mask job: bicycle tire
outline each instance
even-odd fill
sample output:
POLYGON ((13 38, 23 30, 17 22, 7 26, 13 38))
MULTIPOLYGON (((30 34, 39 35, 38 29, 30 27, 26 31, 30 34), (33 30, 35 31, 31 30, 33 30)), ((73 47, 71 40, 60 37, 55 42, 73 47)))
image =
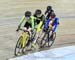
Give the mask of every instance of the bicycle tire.
POLYGON ((14 53, 15 56, 18 56, 18 53, 21 53, 18 51, 17 53, 17 47, 19 50, 22 49, 22 43, 21 45, 22 36, 20 36, 16 44, 15 50, 14 53))
POLYGON ((56 37, 56 32, 55 34, 54 32, 55 36, 51 41, 51 38, 49 36, 49 32, 52 30, 48 31, 48 34, 47 31, 43 38, 41 42, 43 48, 44 47, 46 46, 46 43, 48 43, 47 47, 51 47, 52 46, 54 42, 56 37), (45 38, 44 40, 45 36, 47 36, 46 40, 45 38), (49 44, 50 42, 51 44, 49 44), (52 40, 52 43, 51 42, 52 40), (44 43, 43 44, 43 42, 44 42, 44 43))
POLYGON ((45 47, 46 41, 46 39, 47 35, 45 33, 41 41, 41 48, 44 47, 45 47))
MULTIPOLYGON (((56 37, 56 33, 54 33, 53 38, 51 39, 50 37, 48 37, 48 47, 51 47, 53 44, 54 42, 56 37), (51 43, 51 44, 50 43, 51 43)), ((48 35, 49 36, 49 35, 48 35)))

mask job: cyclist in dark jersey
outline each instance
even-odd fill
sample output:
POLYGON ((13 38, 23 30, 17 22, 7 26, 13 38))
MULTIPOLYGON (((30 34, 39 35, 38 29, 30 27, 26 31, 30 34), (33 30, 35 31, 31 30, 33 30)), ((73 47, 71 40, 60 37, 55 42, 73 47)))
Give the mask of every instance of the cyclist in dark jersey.
POLYGON ((52 8, 52 6, 47 6, 47 8, 45 12, 46 17, 47 21, 51 15, 54 11, 52 8))

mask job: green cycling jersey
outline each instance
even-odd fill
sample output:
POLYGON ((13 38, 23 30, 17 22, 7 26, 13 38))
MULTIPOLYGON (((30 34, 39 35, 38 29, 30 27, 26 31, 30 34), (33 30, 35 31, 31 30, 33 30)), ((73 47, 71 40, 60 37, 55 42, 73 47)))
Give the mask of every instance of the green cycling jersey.
POLYGON ((20 21, 19 26, 21 26, 24 21, 26 23, 27 22, 31 24, 31 28, 34 29, 34 16, 31 16, 29 20, 26 20, 25 16, 23 16, 20 21))

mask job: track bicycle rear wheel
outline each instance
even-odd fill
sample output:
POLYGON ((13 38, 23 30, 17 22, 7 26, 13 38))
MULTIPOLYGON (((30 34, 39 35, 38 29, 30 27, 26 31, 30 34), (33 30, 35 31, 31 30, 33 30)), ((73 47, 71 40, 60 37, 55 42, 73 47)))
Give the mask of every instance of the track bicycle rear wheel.
POLYGON ((49 31, 48 34, 48 39, 47 37, 48 41, 48 47, 51 47, 52 46, 54 42, 56 37, 56 33, 55 32, 51 38, 50 33, 52 31, 49 31))

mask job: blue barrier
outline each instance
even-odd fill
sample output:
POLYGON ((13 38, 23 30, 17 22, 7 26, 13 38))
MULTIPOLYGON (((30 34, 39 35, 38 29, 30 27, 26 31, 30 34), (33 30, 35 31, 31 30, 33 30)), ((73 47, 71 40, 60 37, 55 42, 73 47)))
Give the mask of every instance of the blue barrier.
POLYGON ((30 54, 19 57, 8 59, 11 60, 75 60, 75 46, 68 46, 66 47, 56 48, 48 50, 43 51, 30 54))

